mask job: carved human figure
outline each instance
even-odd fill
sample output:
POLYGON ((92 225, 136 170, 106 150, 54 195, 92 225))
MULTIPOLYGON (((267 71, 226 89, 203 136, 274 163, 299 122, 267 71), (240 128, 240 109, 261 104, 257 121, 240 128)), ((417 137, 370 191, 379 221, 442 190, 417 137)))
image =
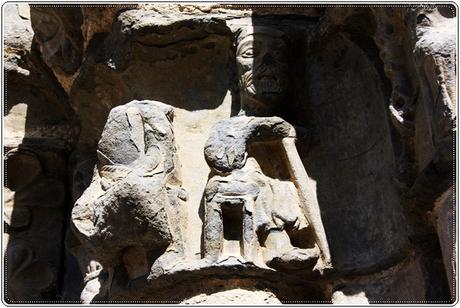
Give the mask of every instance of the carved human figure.
POLYGON ((247 27, 242 29, 237 38, 236 60, 239 78, 239 82, 241 105, 240 115, 255 116, 267 116, 278 114, 288 93, 289 77, 288 73, 289 67, 287 59, 289 59, 289 48, 286 35, 273 27, 267 27, 260 26, 256 27, 247 27))
POLYGON ((455 182, 455 148, 456 144, 457 116, 456 57, 457 24, 456 11, 453 6, 437 6, 425 7, 412 11, 413 17, 412 35, 416 38, 414 52, 414 58, 420 78, 420 91, 416 114, 415 139, 417 158, 418 174, 407 195, 418 207, 431 213, 435 220, 445 267, 451 293, 453 297, 455 293, 455 263, 454 258, 456 246, 453 235, 455 228, 455 204, 454 200, 455 182))
POLYGON ((165 258, 172 255, 180 258, 183 254, 183 245, 180 227, 179 198, 186 199, 185 191, 180 187, 179 168, 172 126, 173 109, 161 103, 152 101, 134 101, 127 104, 114 108, 110 113, 99 142, 97 151, 98 159, 91 184, 77 201, 72 212, 72 230, 90 257, 76 256, 86 264, 86 284, 82 294, 82 301, 89 302, 103 289, 105 284, 109 284, 115 265, 123 264, 128 277, 134 279, 147 274, 156 257, 165 258), (103 282, 97 281, 102 274, 106 275, 103 282))
POLYGON ((220 121, 213 129, 205 147, 205 157, 212 170, 212 176, 205 189, 204 257, 216 261, 230 254, 261 266, 283 269, 305 268, 316 264, 320 270, 329 265, 330 259, 314 191, 301 162, 294 144, 295 130, 292 125, 274 115, 278 113, 286 99, 289 85, 287 60, 289 49, 289 43, 284 33, 273 27, 250 27, 242 29, 237 38, 237 63, 240 80, 241 110, 238 116, 220 121), (277 167, 268 163, 266 155, 257 155, 260 146, 274 150, 270 155, 278 155, 277 167), (239 249, 226 249, 225 244, 236 240, 240 242, 239 249), (283 175, 283 165, 287 172, 288 176, 283 175))
POLYGON ((32 26, 35 33, 35 39, 39 44, 41 51, 46 63, 59 72, 65 74, 72 74, 76 72, 81 63, 83 48, 83 37, 81 28, 83 21, 82 9, 78 7, 56 7, 41 5, 31 7, 31 16, 32 26))
POLYGON ((11 303, 18 303, 22 301, 44 301, 47 294, 53 294, 56 290, 57 271, 56 266, 59 262, 59 257, 55 253, 60 250, 60 234, 62 230, 59 224, 62 218, 62 211, 65 198, 65 191, 63 181, 49 169, 48 161, 52 156, 54 166, 59 166, 58 156, 54 153, 45 151, 25 145, 21 145, 8 151, 5 156, 5 163, 7 176, 5 180, 3 213, 5 230, 4 238, 5 258, 6 290, 5 299, 11 303), (37 237, 38 231, 48 231, 37 237), (38 239, 46 241, 37 245, 38 239), (43 221, 44 213, 48 220, 43 221))

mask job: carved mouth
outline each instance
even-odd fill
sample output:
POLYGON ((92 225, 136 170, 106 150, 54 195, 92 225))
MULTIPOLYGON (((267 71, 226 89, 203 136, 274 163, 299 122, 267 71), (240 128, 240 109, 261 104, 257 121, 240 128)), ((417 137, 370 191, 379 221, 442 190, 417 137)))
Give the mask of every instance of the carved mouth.
POLYGON ((280 78, 272 74, 263 73, 257 75, 253 75, 252 72, 248 72, 243 75, 241 80, 242 84, 248 93, 253 94, 251 95, 256 95, 256 93, 262 94, 268 94, 268 95, 272 94, 277 95, 282 92, 282 88, 280 84, 280 78))
POLYGON ((279 93, 281 92, 281 88, 279 83, 279 79, 275 76, 269 75, 261 75, 257 77, 255 81, 255 86, 257 90, 258 91, 266 93, 279 93))

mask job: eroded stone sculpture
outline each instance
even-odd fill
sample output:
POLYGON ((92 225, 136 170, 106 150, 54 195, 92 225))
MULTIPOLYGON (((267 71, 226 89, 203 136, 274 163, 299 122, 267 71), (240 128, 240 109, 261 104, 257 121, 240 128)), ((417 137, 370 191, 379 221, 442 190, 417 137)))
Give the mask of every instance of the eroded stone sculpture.
POLYGON ((51 159, 56 167, 62 166, 60 159, 56 154, 27 147, 23 146, 9 150, 6 154, 5 159, 8 177, 4 190, 5 202, 3 206, 3 213, 7 243, 3 249, 8 262, 5 271, 8 282, 7 286, 6 301, 16 303, 27 301, 44 301, 47 295, 56 291, 56 283, 59 260, 56 256, 60 248, 54 241, 60 237, 61 227, 54 222, 62 219, 62 210, 65 197, 64 183, 52 172, 51 159), (47 243, 38 243, 32 239, 34 234, 45 231, 42 237, 47 243), (43 219, 48 216, 49 222, 43 219))
POLYGON ((316 303, 320 304, 401 303, 450 303, 456 300, 455 228, 453 172, 456 129, 456 69, 457 9, 454 5, 336 6, 195 4, 37 5, 6 3, 2 18, 5 36, 5 145, 4 232, 5 301, 12 304, 59 303, 161 304, 172 303, 217 304, 316 303))
POLYGON ((307 187, 309 179, 303 167, 294 144, 295 130, 293 126, 275 115, 285 101, 289 83, 287 57, 289 50, 287 38, 284 33, 272 27, 260 26, 243 28, 237 39, 237 65, 240 78, 241 110, 238 116, 221 121, 215 126, 205 147, 205 157, 213 172, 205 191, 206 198, 203 236, 205 258, 217 261, 229 256, 242 257, 244 261, 252 262, 258 265, 281 269, 303 268, 315 264, 319 258, 317 266, 321 270, 330 265, 329 253, 317 205, 314 201, 314 191, 307 187), (264 156, 248 155, 249 148, 268 144, 281 152, 281 159, 287 165, 288 175, 285 180, 276 166, 271 166, 272 170, 262 170, 264 156))
POLYGON ((36 34, 35 38, 39 44, 45 61, 60 74, 72 74, 76 72, 81 64, 83 45, 83 37, 81 31, 81 27, 83 20, 82 12, 80 7, 66 7, 41 5, 35 7, 31 12, 32 25, 36 34))
POLYGON ((16 241, 7 248, 7 258, 11 260, 8 269, 6 270, 8 282, 8 290, 7 294, 8 300, 27 301, 34 301, 38 302, 43 301, 43 291, 50 287, 55 279, 55 275, 49 265, 45 262, 37 257, 35 252, 26 241, 16 241))
POLYGON ((454 282, 453 284, 454 268, 452 258, 454 246, 452 233, 453 211, 454 201, 452 197, 453 181, 451 176, 453 171, 456 122, 456 91, 453 65, 455 65, 455 46, 457 22, 455 9, 450 6, 427 6, 401 10, 390 10, 374 9, 379 28, 376 34, 376 41, 382 49, 380 54, 385 65, 387 75, 392 82, 391 117, 403 141, 403 150, 398 163, 409 176, 400 176, 407 206, 412 206, 419 211, 431 211, 439 238, 451 294, 453 294, 454 282), (390 27, 391 22, 394 26, 390 27))
POLYGON ((92 183, 78 200, 72 212, 72 226, 75 234, 92 258, 87 265, 86 286, 82 294, 82 302, 89 302, 97 295, 100 282, 94 282, 103 272, 107 273, 109 282, 116 265, 123 264, 128 276, 133 279, 146 275, 154 259, 161 256, 172 255, 181 256, 183 252, 179 216, 180 208, 179 199, 185 199, 186 195, 180 184, 179 169, 172 127, 173 113, 172 108, 158 102, 150 101, 135 101, 112 109, 97 148, 98 160, 92 183))

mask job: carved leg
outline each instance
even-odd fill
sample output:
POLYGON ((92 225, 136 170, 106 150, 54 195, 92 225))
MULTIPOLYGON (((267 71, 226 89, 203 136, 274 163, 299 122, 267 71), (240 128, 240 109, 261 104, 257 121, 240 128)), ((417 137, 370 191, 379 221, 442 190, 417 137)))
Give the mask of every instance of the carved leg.
POLYGON ((256 264, 258 260, 258 239, 254 228, 253 213, 250 211, 248 211, 248 203, 251 203, 249 209, 254 207, 254 200, 245 201, 245 205, 243 209, 243 232, 242 245, 242 250, 241 254, 246 260, 252 262, 256 264))
POLYGON ((213 261, 217 261, 222 251, 223 245, 223 224, 222 213, 218 203, 213 201, 205 203, 205 208, 204 235, 204 257, 208 259, 213 261))
POLYGON ((295 248, 291 244, 288 234, 283 230, 278 230, 272 229, 268 234, 265 240, 265 245, 267 252, 265 255, 268 257, 272 257, 280 253, 289 251, 295 248))

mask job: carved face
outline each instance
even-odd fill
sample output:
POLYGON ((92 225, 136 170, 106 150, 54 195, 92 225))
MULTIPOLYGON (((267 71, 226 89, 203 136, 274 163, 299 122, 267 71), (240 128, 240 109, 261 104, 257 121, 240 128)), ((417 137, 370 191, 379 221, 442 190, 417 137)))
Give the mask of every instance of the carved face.
MULTIPOLYGON (((239 42, 237 48, 237 62, 240 81, 240 89, 242 97, 249 98, 250 104, 257 105, 256 109, 272 109, 281 103, 287 91, 288 79, 288 47, 285 41, 278 35, 271 35, 267 29, 263 31, 251 33, 242 38, 239 42)), ((243 105, 249 102, 242 99, 243 103, 242 109, 250 107, 243 105)), ((254 109, 255 106, 250 106, 254 109)))
POLYGON ((80 8, 66 8, 62 9, 38 8, 34 7, 31 11, 32 26, 36 35, 36 39, 41 47, 41 51, 46 62, 55 69, 65 74, 73 74, 78 68, 81 62, 82 57, 83 37, 81 32, 82 16, 80 8))

